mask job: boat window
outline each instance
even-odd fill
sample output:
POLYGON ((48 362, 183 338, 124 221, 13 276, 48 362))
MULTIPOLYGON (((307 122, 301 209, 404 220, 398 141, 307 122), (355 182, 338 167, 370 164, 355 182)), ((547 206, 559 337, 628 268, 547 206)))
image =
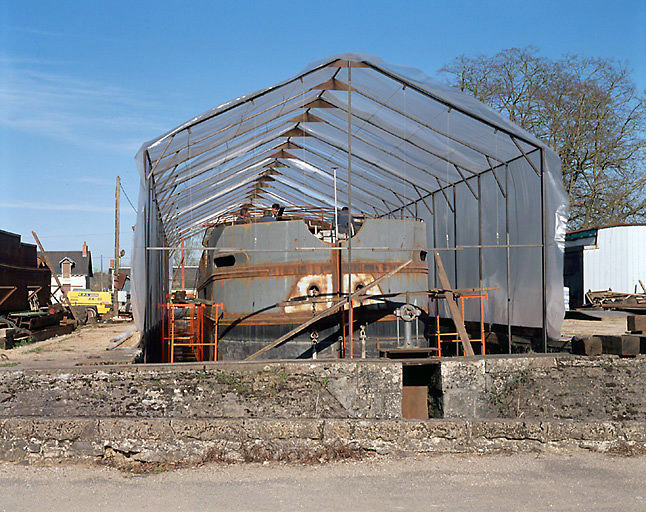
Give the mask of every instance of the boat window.
POLYGON ((227 256, 222 256, 214 258, 214 262, 216 266, 216 267, 220 268, 221 267, 230 267, 235 265, 236 260, 234 255, 225 255, 227 256))
POLYGON ((427 251, 422 251, 424 250, 420 251, 419 255, 421 262, 426 261, 427 253, 427 251))

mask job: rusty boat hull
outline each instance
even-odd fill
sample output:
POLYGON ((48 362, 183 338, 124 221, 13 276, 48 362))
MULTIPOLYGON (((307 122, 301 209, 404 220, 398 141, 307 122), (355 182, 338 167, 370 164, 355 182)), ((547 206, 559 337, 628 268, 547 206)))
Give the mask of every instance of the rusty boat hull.
MULTIPOLYGON (((330 306, 349 289, 347 240, 331 243, 319 236, 302 219, 287 221, 216 226, 207 231, 200 267, 198 297, 224 305, 224 312, 219 321, 218 338, 218 360, 242 360, 330 306)), ((376 356, 380 347, 394 346, 397 342, 397 319, 392 312, 406 302, 405 292, 410 292, 408 301, 425 311, 427 298, 421 293, 428 288, 428 269, 426 259, 426 228, 424 223, 414 220, 384 219, 366 219, 352 239, 351 286, 353 292, 411 259, 413 263, 368 291, 365 298, 353 311, 353 356, 361 356, 361 339, 364 334, 367 356, 376 356)), ((318 357, 339 357, 344 344, 346 357, 350 355, 348 313, 346 309, 328 316, 262 356, 273 359, 301 358, 318 357)), ((425 347, 423 315, 415 329, 417 342, 425 347)))

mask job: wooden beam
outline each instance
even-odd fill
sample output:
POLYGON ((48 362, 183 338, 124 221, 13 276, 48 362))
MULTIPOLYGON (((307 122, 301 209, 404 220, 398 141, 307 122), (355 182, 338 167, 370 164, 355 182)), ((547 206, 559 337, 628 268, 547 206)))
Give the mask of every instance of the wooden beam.
MULTIPOLYGON (((458 306, 454 298, 452 290, 444 292, 444 297, 447 303, 450 314, 458 332, 464 351, 465 355, 473 356, 474 352, 459 311, 458 306)), ((438 251, 434 251, 436 264, 438 273, 438 277, 443 288, 450 290, 451 286, 438 251)))
POLYGON ((364 287, 338 302, 332 306, 322 311, 307 321, 293 329, 273 342, 247 357, 245 360, 251 360, 277 346, 281 344, 300 332, 307 327, 328 316, 336 312, 352 300, 366 294, 368 290, 382 282, 384 280, 392 276, 413 262, 411 259, 394 269, 368 284, 364 287))
POLYGON ((370 66, 362 62, 354 61, 350 61, 341 59, 337 59, 326 66, 331 67, 338 67, 347 68, 348 66, 354 68, 366 68, 370 66))
POLYGON ((335 79, 332 79, 325 82, 315 86, 311 87, 310 90, 333 90, 348 91, 350 87, 345 83, 335 79))
POLYGON ((267 156, 267 158, 278 158, 290 159, 298 158, 285 150, 280 150, 277 152, 267 156))
POLYGON ((303 104, 303 108, 309 109, 314 108, 339 108, 334 105, 323 99, 318 98, 304 105, 303 104))
POLYGON ((286 142, 279 145, 274 148, 275 150, 296 149, 302 149, 302 147, 290 141, 286 142))
POLYGON ((65 291, 59 279, 57 274, 52 267, 49 261, 46 253, 39 239, 34 231, 31 232, 40 250, 43 257, 43 260, 49 269, 57 284, 60 289, 64 299, 74 319, 78 325, 82 324, 74 311, 65 291))
POLYGON ((0 301, 0 305, 4 303, 17 289, 17 287, 15 286, 0 286, 0 289, 7 289, 9 290, 6 294, 0 301))
POLYGON ((309 112, 305 112, 305 113, 299 115, 286 121, 286 123, 293 122, 323 122, 320 118, 309 112))

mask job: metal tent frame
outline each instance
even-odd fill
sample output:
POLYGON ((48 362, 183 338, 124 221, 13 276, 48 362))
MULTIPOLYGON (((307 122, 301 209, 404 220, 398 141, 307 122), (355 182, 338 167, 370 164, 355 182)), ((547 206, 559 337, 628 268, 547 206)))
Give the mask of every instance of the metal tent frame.
MULTIPOLYGON (((136 158, 141 176, 140 205, 134 245, 134 311, 140 328, 151 339, 157 334, 159 320, 155 305, 164 294, 169 250, 212 223, 232 219, 243 204, 265 209, 277 201, 288 207, 328 207, 334 204, 336 189, 340 206, 348 206, 353 214, 376 216, 412 215, 426 220, 429 249, 439 248, 453 253, 446 265, 456 287, 498 285, 500 289, 486 312, 495 323, 506 324, 510 338, 512 324, 542 328, 544 350, 549 336, 557 337, 563 312, 562 275, 562 247, 567 201, 561 183, 559 158, 545 144, 467 95, 436 82, 414 69, 396 67, 368 55, 344 54, 315 62, 291 79, 224 104, 190 120, 140 148, 136 158)), ((429 265, 429 280, 436 281, 433 265, 429 265)))

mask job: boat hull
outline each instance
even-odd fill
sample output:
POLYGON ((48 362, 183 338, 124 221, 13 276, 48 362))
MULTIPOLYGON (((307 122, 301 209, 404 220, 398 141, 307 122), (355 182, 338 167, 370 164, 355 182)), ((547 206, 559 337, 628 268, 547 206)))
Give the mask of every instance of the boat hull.
MULTIPOLYGON (((229 360, 243 359, 335 303, 340 295, 348 292, 348 265, 346 241, 335 244, 327 244, 312 234, 303 220, 213 227, 207 235, 206 245, 218 251, 205 251, 201 260, 198 293, 202 299, 224 304, 224 313, 219 322, 218 338, 218 359, 229 360)), ((397 321, 392 312, 406 301, 404 292, 420 292, 427 289, 426 236, 425 225, 417 220, 367 219, 352 241, 351 287, 354 292, 409 260, 414 260, 407 267, 370 289, 353 311, 353 350, 355 357, 360 355, 364 333, 367 356, 377 355, 378 346, 393 346, 397 340, 397 321)), ((312 357, 314 350, 318 357, 337 357, 345 341, 345 353, 349 356, 348 308, 325 318, 262 356, 273 359, 312 357)), ((412 293, 408 301, 426 310, 425 296, 412 293)), ((423 346, 424 317, 412 332, 419 332, 416 343, 423 346)))

